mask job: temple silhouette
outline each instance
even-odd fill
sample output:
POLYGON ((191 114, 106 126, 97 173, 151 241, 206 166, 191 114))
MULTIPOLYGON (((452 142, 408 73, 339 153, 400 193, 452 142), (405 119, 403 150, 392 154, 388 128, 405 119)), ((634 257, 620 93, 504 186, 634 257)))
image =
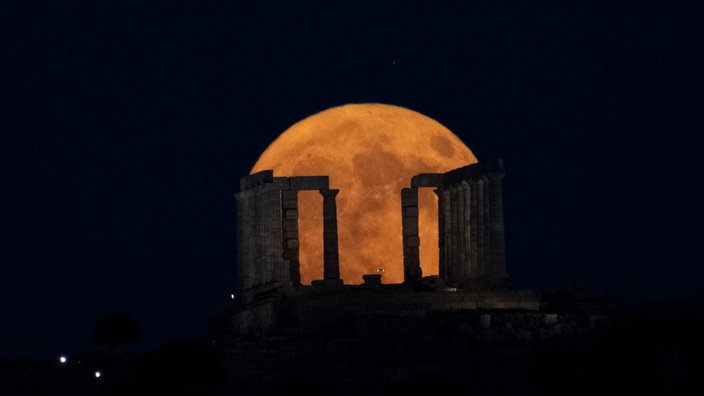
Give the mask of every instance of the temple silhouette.
MULTIPOLYGON (((433 188, 438 197, 439 238, 438 245, 440 251, 439 276, 433 279, 436 288, 449 287, 458 290, 488 290, 502 287, 507 277, 505 251, 502 186, 503 169, 502 160, 470 165, 444 173, 425 173, 414 176, 410 181, 410 187, 401 190, 402 235, 403 243, 404 285, 417 289, 423 282, 419 253, 418 216, 418 188, 433 188)), ((237 195, 239 284, 237 290, 244 306, 257 301, 259 296, 274 292, 293 293, 303 290, 300 280, 298 225, 298 191, 317 190, 323 197, 323 248, 322 279, 313 281, 313 288, 331 290, 341 288, 344 284, 340 278, 337 230, 336 196, 339 190, 330 188, 328 176, 275 177, 271 169, 242 178, 240 184, 241 191, 237 195)), ((364 277, 365 285, 378 285, 378 274, 370 274, 364 277)))
POLYGON ((502 181, 504 172, 502 160, 469 165, 443 173, 422 173, 412 177, 401 191, 402 230, 404 279, 402 283, 384 284, 380 273, 365 274, 360 284, 347 284, 340 278, 336 197, 339 190, 331 188, 328 176, 277 177, 270 169, 241 178, 239 192, 235 194, 237 209, 238 277, 234 303, 219 325, 213 339, 222 356, 230 382, 234 384, 280 376, 285 372, 301 381, 312 373, 361 371, 370 362, 397 361, 422 356, 428 346, 438 350, 447 347, 430 340, 441 340, 436 331, 448 319, 442 315, 462 314, 468 329, 486 330, 510 316, 517 323, 554 321, 539 313, 541 298, 530 290, 516 290, 507 286, 502 181), (320 266, 322 278, 305 285, 301 283, 298 230, 298 192, 307 190, 320 191, 323 203, 323 261, 320 266), (423 276, 419 256, 418 192, 419 188, 432 188, 438 197, 439 275, 423 276), (391 351, 383 339, 396 346, 391 351))

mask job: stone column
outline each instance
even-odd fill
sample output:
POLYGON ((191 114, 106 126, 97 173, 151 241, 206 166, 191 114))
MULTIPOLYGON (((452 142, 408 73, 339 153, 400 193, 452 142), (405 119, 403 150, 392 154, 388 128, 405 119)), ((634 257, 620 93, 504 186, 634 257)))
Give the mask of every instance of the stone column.
POLYGON ((439 257, 438 262, 439 276, 441 279, 445 279, 446 269, 445 261, 444 240, 445 231, 444 226, 444 203, 442 197, 442 192, 439 188, 432 191, 437 195, 438 217, 438 251, 439 257))
POLYGON ((479 267, 479 272, 484 279, 486 279, 487 267, 488 235, 488 222, 487 224, 488 216, 488 201, 486 198, 485 182, 481 176, 476 182, 477 188, 478 208, 477 212, 478 222, 478 247, 479 267))
POLYGON ((289 273, 290 279, 295 286, 300 285, 300 272, 299 249, 298 216, 298 191, 287 190, 281 192, 282 201, 283 237, 283 257, 289 264, 289 273))
POLYGON ((274 190, 268 183, 256 188, 257 194, 256 211, 258 230, 257 234, 258 240, 256 264, 256 283, 268 284, 274 279, 275 263, 277 252, 280 256, 280 251, 275 244, 281 240, 275 240, 278 225, 277 220, 281 205, 276 202, 275 195, 278 195, 278 191, 274 190))
POLYGON ((493 282, 499 283, 503 283, 507 277, 505 253, 505 236, 503 206, 502 179, 505 173, 496 171, 487 173, 489 191, 488 193, 490 202, 489 219, 490 238, 489 255, 490 268, 489 271, 493 282))
POLYGON ((246 190, 236 194, 237 206, 237 220, 238 267, 239 281, 239 286, 237 292, 240 293, 252 287, 255 278, 254 269, 254 250, 255 218, 253 192, 246 190))
POLYGON ((469 195, 470 201, 468 205, 470 213, 469 228, 470 237, 469 241, 470 251, 470 258, 471 278, 475 278, 481 274, 481 268, 479 250, 480 241, 479 238, 480 233, 479 230, 479 217, 478 190, 476 182, 473 179, 468 182, 470 189, 469 195))
POLYGON ((283 223, 281 207, 281 189, 277 184, 275 178, 275 183, 268 187, 266 195, 269 224, 269 230, 267 240, 268 251, 267 252, 267 268, 271 275, 271 280, 277 282, 281 282, 290 284, 290 272, 288 262, 284 260, 282 247, 283 235, 283 223))
POLYGON ((459 251, 458 246, 459 226, 458 222, 459 218, 459 208, 457 204, 457 190, 455 186, 451 185, 447 189, 449 196, 449 211, 450 215, 449 220, 450 224, 448 236, 446 236, 448 244, 445 246, 448 254, 447 258, 448 266, 448 280, 455 282, 461 281, 459 274, 460 266, 459 251))
POLYGON ((404 188, 401 192, 402 220, 403 246, 404 272, 404 283, 412 284, 418 282, 422 277, 422 271, 419 260, 419 246, 420 242, 418 232, 418 190, 415 188, 404 188))
POLYGON ((336 206, 336 202, 335 198, 339 191, 335 189, 318 190, 323 197, 323 217, 324 259, 324 273, 323 280, 327 283, 336 283, 340 282, 338 245, 336 206))
POLYGON ((265 274, 264 265, 266 258, 266 243, 265 241, 267 233, 266 220, 263 216, 266 212, 264 208, 265 206, 262 191, 263 187, 261 186, 255 186, 252 190, 254 214, 254 232, 252 237, 254 241, 252 263, 254 270, 254 275, 253 284, 259 284, 263 283, 265 274))
POLYGON ((475 252, 472 246, 472 239, 474 235, 474 232, 472 228, 472 219, 473 215, 472 210, 472 200, 471 196, 472 192, 472 187, 466 180, 462 180, 460 184, 461 184, 462 197, 464 209, 463 226, 464 233, 463 240, 463 248, 465 252, 465 272, 465 279, 471 279, 474 275, 476 271, 476 257, 475 252))
POLYGON ((451 261, 452 257, 451 250, 452 247, 451 242, 451 205, 450 192, 446 189, 436 190, 438 197, 438 204, 439 216, 438 220, 439 228, 439 240, 440 252, 439 277, 447 282, 452 282, 455 280, 452 275, 451 261))
POLYGON ((457 249, 458 279, 463 282, 469 278, 469 272, 468 259, 469 253, 466 245, 467 231, 465 219, 467 210, 466 206, 464 185, 458 182, 453 193, 453 201, 457 208, 456 212, 457 232, 456 243, 457 249))

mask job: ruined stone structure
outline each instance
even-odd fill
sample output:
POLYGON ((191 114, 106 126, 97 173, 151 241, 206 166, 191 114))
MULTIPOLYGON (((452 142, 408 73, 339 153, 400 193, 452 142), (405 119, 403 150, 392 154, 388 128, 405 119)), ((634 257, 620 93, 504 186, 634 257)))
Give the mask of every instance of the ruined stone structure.
POLYGON ((343 285, 339 273, 336 208, 335 197, 339 191, 329 189, 329 180, 327 176, 292 177, 274 177, 271 169, 242 178, 240 182, 240 192, 235 195, 237 201, 238 253, 240 283, 238 292, 244 299, 245 304, 252 301, 259 294, 274 291, 285 292, 300 284, 298 225, 298 190, 318 190, 323 197, 324 247, 323 279, 317 283, 327 288, 334 288, 343 285))
MULTIPOLYGON (((517 290, 505 286, 506 272, 502 191, 503 167, 501 161, 468 165, 445 173, 415 175, 401 194, 404 279, 403 284, 381 284, 381 274, 366 274, 362 285, 344 285, 340 277, 337 243, 336 189, 330 189, 328 176, 298 177, 275 177, 270 169, 241 179, 241 190, 237 195, 238 246, 240 279, 238 297, 227 313, 212 326, 212 341, 222 357, 228 383, 235 389, 279 383, 275 393, 296 388, 289 385, 293 379, 304 385, 299 389, 309 389, 309 384, 322 384, 323 393, 339 392, 341 374, 364 387, 355 393, 367 394, 381 379, 377 373, 391 372, 425 362, 432 362, 430 367, 421 366, 417 373, 432 369, 432 391, 449 378, 448 369, 458 369, 451 375, 461 377, 480 368, 491 367, 492 357, 486 350, 509 348, 515 353, 517 344, 525 348, 537 341, 556 340, 561 343, 575 341, 587 331, 599 331, 605 322, 604 311, 589 304, 575 306, 574 299, 544 301, 530 290, 517 290), (300 283, 298 227, 298 191, 318 190, 323 198, 323 247, 322 278, 307 286, 300 283), (418 192, 419 188, 433 188, 438 197, 439 276, 423 276, 419 256, 418 192), (457 353, 466 354, 477 367, 468 371, 464 364, 457 365, 457 353), (436 364, 449 357, 453 360, 443 365, 436 364)), ((387 389, 398 394, 397 379, 392 378, 387 389)))
POLYGON ((381 273, 364 275, 362 285, 345 285, 340 277, 337 232, 336 190, 330 188, 328 176, 296 177, 275 177, 270 169, 242 178, 237 198, 239 273, 238 298, 215 331, 214 343, 221 352, 232 385, 300 368, 304 371, 318 373, 332 368, 344 371, 382 361, 393 362, 433 355, 438 351, 455 351, 460 344, 475 349, 478 335, 490 342, 498 338, 492 319, 500 327, 505 318, 513 323, 504 337, 511 340, 538 337, 548 324, 540 312, 540 298, 528 290, 513 290, 503 286, 506 276, 502 190, 503 167, 501 161, 469 165, 444 173, 415 175, 401 193, 404 280, 403 284, 381 284, 381 273), (314 280, 310 286, 300 284, 298 225, 298 191, 319 190, 323 200, 323 248, 322 279, 314 280), (440 266, 438 276, 423 276, 419 259, 418 188, 433 188, 438 197, 440 266), (467 333, 455 341, 444 342, 459 326, 467 333), (348 365, 337 367, 344 357, 348 365))
POLYGON ((439 248, 440 252, 439 277, 448 286, 465 288, 469 287, 485 289, 502 285, 507 277, 505 258, 502 186, 503 168, 501 160, 497 161, 471 165, 453 170, 443 174, 420 174, 412 178, 410 187, 402 190, 404 277, 405 283, 418 283, 422 274, 419 259, 418 247, 420 243, 418 235, 418 188, 433 187, 438 199, 439 248))
MULTIPOLYGON (((404 284, 416 287, 422 282, 421 264, 419 260, 418 189, 432 187, 438 196, 440 265, 438 285, 445 287, 478 290, 489 290, 502 285, 507 276, 505 263, 503 211, 501 181, 504 173, 501 160, 479 164, 473 164, 444 173, 415 175, 410 182, 411 187, 401 190, 403 242, 404 284)), ((322 279, 312 282, 317 289, 334 290, 343 286, 339 268, 336 200, 337 190, 329 188, 328 176, 286 177, 274 177, 273 171, 267 170, 242 178, 240 184, 240 192, 236 194, 237 204, 239 269, 240 283, 238 292, 244 305, 277 292, 290 292, 300 287, 298 224, 298 190, 318 190, 323 197, 323 235, 324 258, 322 279)), ((380 285, 379 280, 366 277, 364 285, 380 285)))

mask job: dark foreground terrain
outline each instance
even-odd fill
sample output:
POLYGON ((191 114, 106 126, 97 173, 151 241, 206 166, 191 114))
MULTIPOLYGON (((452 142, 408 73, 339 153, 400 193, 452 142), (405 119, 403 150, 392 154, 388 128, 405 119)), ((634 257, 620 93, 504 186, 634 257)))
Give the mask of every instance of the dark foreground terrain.
POLYGON ((355 323, 354 328, 331 329, 325 333, 263 339, 235 339, 241 359, 222 359, 221 349, 209 338, 173 341, 152 352, 139 355, 83 356, 61 366, 55 361, 13 360, 0 362, 0 395, 123 395, 138 394, 167 395, 310 394, 355 395, 439 393, 460 391, 472 395, 619 394, 699 395, 704 393, 704 309, 701 296, 686 300, 652 304, 624 304, 605 301, 583 301, 577 294, 545 295, 545 316, 515 312, 493 314, 491 323, 485 323, 478 312, 454 312, 430 313, 433 326, 421 328, 423 321, 381 317, 355 323), (94 370, 101 370, 101 378, 95 378, 94 370))

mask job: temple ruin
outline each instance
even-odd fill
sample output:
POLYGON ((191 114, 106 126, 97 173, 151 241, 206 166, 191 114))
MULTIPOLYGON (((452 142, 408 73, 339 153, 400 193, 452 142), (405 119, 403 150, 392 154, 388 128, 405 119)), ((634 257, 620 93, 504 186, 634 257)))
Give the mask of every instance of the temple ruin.
POLYGON ((318 190, 323 197, 323 222, 324 250, 323 279, 314 283, 330 288, 342 286, 339 271, 339 258, 338 253, 336 196, 339 190, 329 188, 329 178, 325 176, 291 177, 273 177, 273 170, 266 170, 240 179, 240 192, 236 194, 238 227, 238 255, 240 282, 238 289, 249 302, 256 293, 266 290, 288 291, 300 285, 298 225, 298 192, 304 190, 318 190))
POLYGON ((348 285, 340 277, 336 197, 338 190, 331 189, 328 176, 276 177, 271 169, 243 177, 236 197, 239 271, 238 287, 230 311, 214 329, 213 341, 223 357, 229 382, 238 384, 297 368, 314 373, 324 372, 334 366, 340 371, 368 366, 370 362, 395 362, 454 351, 460 346, 472 350, 495 338, 492 323, 507 331, 507 339, 538 337, 555 317, 540 313, 541 298, 529 290, 514 290, 507 286, 502 191, 503 166, 501 160, 465 166, 445 173, 419 174, 409 179, 409 187, 401 190, 402 229, 404 282, 396 284, 383 284, 379 273, 363 275, 363 284, 348 285), (308 285, 301 284, 299 254, 298 193, 307 190, 319 191, 323 200, 323 250, 322 277, 308 285), (433 188, 438 198, 439 275, 423 276, 419 255, 418 191, 422 188, 433 188), (447 336, 462 324, 465 336, 446 342, 447 336), (509 321, 514 327, 502 326, 509 321))
POLYGON ((442 174, 418 174, 411 179, 411 187, 401 191, 402 205, 403 248, 404 266, 404 280, 408 283, 417 283, 421 277, 421 271, 419 259, 418 212, 418 188, 432 187, 438 198, 439 251, 439 277, 446 285, 461 288, 472 287, 486 289, 501 286, 507 277, 505 258, 505 248, 502 187, 503 169, 502 160, 492 162, 470 165, 442 174))
MULTIPOLYGON (((337 231, 336 189, 331 189, 328 176, 276 177, 270 169, 242 178, 237 200, 239 283, 236 297, 229 311, 213 326, 213 343, 221 354, 229 383, 236 388, 253 383, 268 383, 271 378, 302 378, 309 383, 338 384, 336 375, 358 373, 366 391, 376 386, 375 371, 380 367, 395 369, 426 360, 436 362, 459 353, 477 354, 472 360, 483 366, 485 350, 531 345, 536 342, 573 340, 576 334, 600 328, 605 320, 604 312, 587 305, 575 312, 573 301, 557 312, 563 301, 545 301, 531 290, 513 289, 507 285, 502 187, 503 165, 500 160, 469 165, 443 173, 423 173, 412 177, 407 188, 401 190, 402 229, 404 281, 397 284, 382 284, 380 274, 363 274, 364 284, 346 285, 340 277, 337 231), (323 201, 323 251, 322 278, 303 286, 299 272, 298 193, 306 190, 320 191, 323 201), (437 195, 439 275, 423 276, 419 255, 419 217, 418 196, 420 188, 432 188, 437 195)), ((456 364, 438 366, 441 374, 456 364)), ((466 374, 464 366, 460 365, 461 375, 466 374)), ((443 375, 436 377, 441 384, 443 375)))
MULTIPOLYGON (((401 190, 402 234, 403 244, 404 286, 417 287, 424 284, 419 256, 418 188, 433 188, 438 197, 439 248, 440 252, 439 275, 434 281, 435 285, 453 289, 490 290, 502 286, 507 276, 505 259, 502 185, 503 169, 502 160, 473 164, 444 173, 419 174, 410 179, 410 187, 401 190)), ((300 274, 298 228, 298 191, 317 190, 323 197, 323 279, 313 281, 311 285, 317 289, 332 290, 345 286, 340 276, 338 248, 336 197, 339 190, 330 189, 328 176, 275 177, 271 169, 241 178, 240 192, 236 194, 237 206, 239 278, 238 294, 245 305, 272 293, 288 293, 301 289, 300 274)), ((364 276, 365 284, 380 284, 379 275, 364 276)))

